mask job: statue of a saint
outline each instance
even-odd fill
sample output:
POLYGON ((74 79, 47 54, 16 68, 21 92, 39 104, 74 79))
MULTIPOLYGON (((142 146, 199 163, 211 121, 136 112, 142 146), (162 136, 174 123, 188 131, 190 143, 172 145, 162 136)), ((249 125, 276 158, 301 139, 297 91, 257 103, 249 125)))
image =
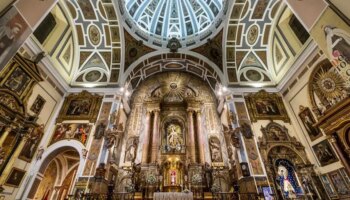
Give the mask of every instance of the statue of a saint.
POLYGON ((293 180, 293 176, 288 174, 290 173, 288 171, 285 166, 279 166, 278 169, 278 177, 281 189, 281 190, 286 198, 294 198, 296 197, 296 193, 295 189, 292 184, 295 180, 293 180))
POLYGON ((182 144, 182 140, 180 136, 179 137, 179 133, 176 130, 177 127, 174 125, 170 125, 168 129, 168 133, 167 140, 168 145, 172 148, 176 148, 177 146, 182 144))

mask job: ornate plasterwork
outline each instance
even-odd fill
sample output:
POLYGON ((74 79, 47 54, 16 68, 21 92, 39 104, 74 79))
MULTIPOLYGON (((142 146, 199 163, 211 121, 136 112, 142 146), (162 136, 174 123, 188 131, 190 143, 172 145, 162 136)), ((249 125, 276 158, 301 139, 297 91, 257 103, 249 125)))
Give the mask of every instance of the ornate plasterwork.
POLYGON ((117 84, 121 68, 122 59, 121 42, 119 30, 120 29, 116 13, 112 2, 94 0, 90 1, 80 0, 70 0, 65 2, 73 18, 77 35, 78 45, 80 50, 79 55, 79 66, 76 72, 73 72, 73 79, 70 85, 77 86, 83 86, 87 83, 92 83, 96 86, 102 86, 117 84))
POLYGON ((275 122, 271 122, 265 127, 260 127, 263 134, 262 137, 259 137, 259 141, 258 143, 262 158, 266 166, 268 166, 273 163, 279 159, 286 159, 293 163, 295 166, 308 165, 311 163, 307 158, 304 146, 294 137, 290 136, 287 128, 275 122))
POLYGON ((227 66, 227 77, 231 85, 248 85, 255 86, 256 82, 262 85, 274 85, 273 77, 270 74, 271 68, 270 70, 267 64, 268 60, 267 56, 268 40, 276 10, 280 5, 279 0, 245 0, 241 1, 236 1, 232 7, 230 20, 225 30, 226 38, 224 47, 224 66, 227 66), (246 62, 248 61, 255 61, 253 62, 246 62))
POLYGON ((157 54, 148 58, 143 60, 143 62, 138 62, 136 67, 130 67, 124 76, 126 80, 125 79, 125 83, 129 88, 133 90, 145 79, 155 74, 165 71, 185 71, 195 75, 201 78, 207 82, 211 88, 211 89, 215 90, 216 85, 223 82, 222 81, 221 77, 223 77, 219 70, 212 70, 213 67, 206 62, 194 56, 190 55, 183 54, 177 53, 170 53, 168 54, 157 54))
POLYGON ((133 96, 134 103, 138 102, 140 103, 145 101, 148 102, 154 102, 175 103, 182 103, 186 100, 187 101, 194 101, 211 102, 215 101, 211 91, 203 87, 203 82, 197 79, 193 79, 191 75, 185 73, 173 72, 165 72, 167 73, 156 74, 150 79, 145 80, 147 84, 143 84, 142 87, 137 88, 133 96))
POLYGON ((217 0, 213 1, 209 0, 205 1, 177 1, 169 0, 151 1, 153 3, 136 1, 114 0, 115 4, 119 6, 119 11, 123 19, 128 32, 132 34, 136 38, 145 42, 153 48, 165 48, 170 38, 175 37, 179 39, 182 47, 184 48, 197 46, 204 43, 206 39, 214 35, 216 35, 221 26, 221 22, 225 19, 230 1, 224 0, 217 0))

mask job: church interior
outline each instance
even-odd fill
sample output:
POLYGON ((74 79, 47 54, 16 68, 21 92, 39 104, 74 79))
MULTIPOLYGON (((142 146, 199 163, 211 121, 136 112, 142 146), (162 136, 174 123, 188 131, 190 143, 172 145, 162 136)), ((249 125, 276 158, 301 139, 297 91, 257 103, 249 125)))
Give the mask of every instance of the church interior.
POLYGON ((120 199, 153 200, 205 200, 257 199, 274 200, 298 199, 317 200, 350 199, 350 2, 346 0, 0 0, 0 200, 115 200, 120 199))

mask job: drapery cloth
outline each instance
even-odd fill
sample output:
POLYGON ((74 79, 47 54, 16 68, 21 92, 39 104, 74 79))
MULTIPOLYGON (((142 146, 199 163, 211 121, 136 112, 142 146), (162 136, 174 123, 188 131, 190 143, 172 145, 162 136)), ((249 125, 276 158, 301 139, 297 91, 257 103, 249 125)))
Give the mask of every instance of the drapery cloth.
POLYGON ((187 193, 175 192, 158 192, 154 193, 154 200, 193 200, 193 193, 191 192, 187 193))

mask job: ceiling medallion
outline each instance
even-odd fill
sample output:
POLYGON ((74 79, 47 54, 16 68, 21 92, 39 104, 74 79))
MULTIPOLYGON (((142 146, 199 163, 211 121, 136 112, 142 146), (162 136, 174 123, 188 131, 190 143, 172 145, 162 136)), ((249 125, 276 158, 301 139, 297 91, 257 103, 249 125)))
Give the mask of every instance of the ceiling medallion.
POLYGON ((176 38, 171 38, 168 43, 167 46, 168 49, 169 47, 170 51, 170 52, 175 53, 179 50, 178 49, 182 47, 178 39, 176 38))
POLYGON ((173 83, 170 84, 170 88, 174 90, 177 88, 177 84, 173 82, 173 83))
POLYGON ((339 97, 342 95, 342 91, 344 87, 344 82, 342 78, 337 74, 335 72, 329 71, 326 72, 322 71, 317 76, 315 87, 319 92, 327 98, 331 98, 331 99, 339 97))
POLYGON ((98 45, 100 42, 100 32, 98 28, 96 27, 98 26, 92 25, 89 28, 89 38, 92 44, 94 45, 98 45))

